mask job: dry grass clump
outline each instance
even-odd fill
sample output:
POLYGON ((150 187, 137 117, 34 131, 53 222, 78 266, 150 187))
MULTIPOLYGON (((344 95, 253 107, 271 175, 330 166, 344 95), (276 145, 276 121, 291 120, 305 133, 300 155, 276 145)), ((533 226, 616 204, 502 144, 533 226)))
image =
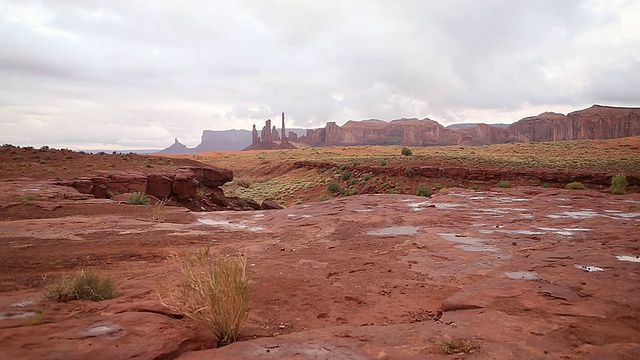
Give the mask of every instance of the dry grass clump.
POLYGON ((466 354, 470 354, 481 348, 481 346, 479 343, 465 339, 457 338, 438 342, 437 345, 442 352, 449 355, 454 354, 458 354, 462 353, 466 354))
POLYGON ((113 280, 107 277, 102 277, 96 273, 90 270, 82 270, 73 276, 64 276, 57 281, 49 285, 45 290, 45 295, 48 299, 61 302, 65 302, 73 300, 83 300, 99 301, 111 299, 118 296, 113 280))
POLYGON ((137 205, 148 205, 150 204, 150 200, 148 196, 145 193, 141 192, 134 192, 127 197, 127 203, 137 205))
POLYGON ((235 178, 234 181, 235 183, 243 188, 250 188, 253 183, 253 182, 250 178, 246 177, 237 177, 239 178, 235 178))
POLYGON ((175 254, 170 258, 187 280, 185 285, 176 287, 170 290, 171 301, 176 305, 166 305, 173 310, 193 319, 211 331, 213 335, 219 344, 227 344, 237 340, 241 329, 248 316, 248 305, 249 301, 248 280, 246 272, 246 259, 245 255, 235 256, 211 256, 209 248, 204 248, 183 258, 175 254))

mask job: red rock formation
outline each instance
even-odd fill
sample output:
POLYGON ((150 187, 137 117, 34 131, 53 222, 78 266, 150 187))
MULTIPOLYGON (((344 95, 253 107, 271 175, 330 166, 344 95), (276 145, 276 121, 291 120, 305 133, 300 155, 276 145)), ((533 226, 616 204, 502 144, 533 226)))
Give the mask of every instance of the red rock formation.
POLYGON ((256 127, 256 126, 254 123, 252 130, 252 144, 260 143, 261 140, 258 134, 256 127))
POLYGON ((573 112, 566 115, 554 113, 544 113, 537 116, 524 118, 508 127, 509 138, 513 141, 520 142, 553 141, 605 139, 634 136, 640 135, 640 108, 621 108, 595 105, 587 109, 573 112))
POLYGON ((282 113, 282 117, 281 134, 281 140, 283 143, 287 143, 288 141, 286 134, 285 125, 285 116, 283 111, 282 113))
POLYGON ((506 128, 484 124, 479 124, 471 127, 465 126, 449 129, 430 119, 401 119, 388 122, 377 120, 350 121, 339 127, 335 122, 328 122, 323 129, 310 130, 297 141, 315 146, 368 145, 393 145, 416 146, 449 145, 484 145, 509 142, 524 142, 547 141, 605 139, 640 135, 640 108, 620 108, 595 105, 588 109, 574 112, 566 115, 548 112, 536 116, 524 118, 506 128))
POLYGON ((193 210, 213 210, 229 206, 229 201, 224 197, 224 193, 219 187, 233 180, 233 174, 232 170, 215 167, 184 167, 173 173, 152 174, 146 175, 138 173, 118 173, 105 176, 96 176, 89 178, 83 178, 67 182, 61 182, 57 185, 71 186, 83 194, 91 194, 97 198, 106 198, 109 192, 122 194, 136 192, 142 192, 159 199, 173 199, 174 204, 179 203, 193 210), (202 199, 212 201, 213 208, 203 207, 200 203, 202 199), (209 196, 198 195, 200 190, 209 196))
POLYGON ((264 143, 270 143, 272 142, 271 135, 271 119, 267 119, 261 133, 261 142, 264 143))
POLYGON ((281 141, 280 136, 277 130, 276 126, 273 126, 271 133, 271 140, 274 141, 281 141))

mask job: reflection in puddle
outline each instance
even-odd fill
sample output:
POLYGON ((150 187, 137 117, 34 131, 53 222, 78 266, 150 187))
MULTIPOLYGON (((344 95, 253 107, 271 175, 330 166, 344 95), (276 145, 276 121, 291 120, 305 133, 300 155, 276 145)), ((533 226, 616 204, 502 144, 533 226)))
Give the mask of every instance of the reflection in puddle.
POLYGON ((444 240, 459 243, 459 245, 455 245, 455 247, 466 251, 479 252, 497 252, 499 248, 483 243, 488 240, 478 238, 470 237, 464 237, 457 234, 446 233, 439 234, 444 240))
POLYGON ((124 330, 121 326, 117 325, 97 325, 85 329, 80 332, 83 336, 93 337, 103 335, 118 336, 123 335, 124 330))
POLYGON ((541 279, 540 275, 536 272, 532 271, 512 271, 510 272, 505 272, 506 276, 512 279, 536 280, 541 279))
POLYGON ((397 226, 395 227, 389 227, 373 231, 367 232, 368 235, 411 235, 416 234, 419 228, 414 226, 397 226))
POLYGON ((218 226, 231 229, 247 230, 252 231, 260 231, 266 228, 259 226, 250 226, 244 222, 238 223, 231 223, 228 221, 219 220, 203 219, 198 219, 198 223, 199 222, 203 224, 208 225, 218 226))
POLYGON ((594 266, 579 265, 577 264, 576 263, 575 268, 576 268, 584 270, 588 272, 597 272, 604 271, 606 270, 600 267, 594 266))
POLYGON ((637 256, 619 255, 615 255, 616 259, 622 261, 636 262, 640 262, 640 258, 637 256))
POLYGON ((25 312, 21 312, 17 313, 9 312, 0 312, 0 320, 11 319, 23 319, 31 317, 35 315, 36 313, 32 311, 29 311, 25 312))
POLYGON ((303 218, 311 218, 314 216, 307 214, 300 215, 294 214, 288 214, 287 217, 292 218, 296 217, 303 218))
POLYGON ((25 307, 30 305, 35 304, 35 301, 31 300, 24 300, 11 304, 11 307, 25 307))

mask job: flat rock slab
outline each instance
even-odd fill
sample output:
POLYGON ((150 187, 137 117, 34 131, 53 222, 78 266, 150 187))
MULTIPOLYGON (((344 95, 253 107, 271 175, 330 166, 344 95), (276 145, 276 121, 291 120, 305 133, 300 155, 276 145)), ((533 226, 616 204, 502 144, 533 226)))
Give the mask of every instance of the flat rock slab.
MULTIPOLYGON (((160 218, 153 207, 119 205, 108 201, 62 201, 62 207, 50 211, 20 202, 1 209, 0 228, 0 358, 84 358, 189 359, 227 358, 250 359, 346 359, 451 358, 442 351, 447 342, 460 341, 474 345, 465 358, 597 359, 602 358, 633 359, 640 357, 640 263, 633 260, 640 256, 637 239, 640 232, 640 195, 615 196, 605 193, 522 187, 491 191, 451 190, 428 198, 403 195, 359 195, 272 211, 193 213, 168 207, 160 218), (238 342, 217 349, 206 329, 164 306, 169 288, 185 283, 169 256, 191 252, 206 246, 221 254, 246 253, 251 292, 250 315, 238 342), (44 299, 42 289, 50 281, 85 268, 95 269, 115 279, 121 297, 97 303, 81 301, 57 303, 44 299)), ((13 192, 36 191, 53 195, 58 191, 33 183, 21 190, 18 183, 9 186, 13 192)))

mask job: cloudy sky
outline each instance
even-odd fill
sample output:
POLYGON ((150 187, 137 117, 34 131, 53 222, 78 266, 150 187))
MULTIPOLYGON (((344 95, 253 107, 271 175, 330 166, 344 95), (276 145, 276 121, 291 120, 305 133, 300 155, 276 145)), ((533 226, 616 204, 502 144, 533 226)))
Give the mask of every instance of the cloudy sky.
POLYGON ((114 149, 161 148, 171 145, 175 136, 189 146, 198 145, 202 130, 247 129, 285 111, 289 127, 318 128, 326 123, 375 118, 389 120, 404 117, 430 118, 445 125, 458 122, 510 122, 545 111, 570 112, 597 104, 640 107, 640 1, 510 0, 325 0, 321 1, 215 0, 0 0, 0 142, 18 145, 114 149))

